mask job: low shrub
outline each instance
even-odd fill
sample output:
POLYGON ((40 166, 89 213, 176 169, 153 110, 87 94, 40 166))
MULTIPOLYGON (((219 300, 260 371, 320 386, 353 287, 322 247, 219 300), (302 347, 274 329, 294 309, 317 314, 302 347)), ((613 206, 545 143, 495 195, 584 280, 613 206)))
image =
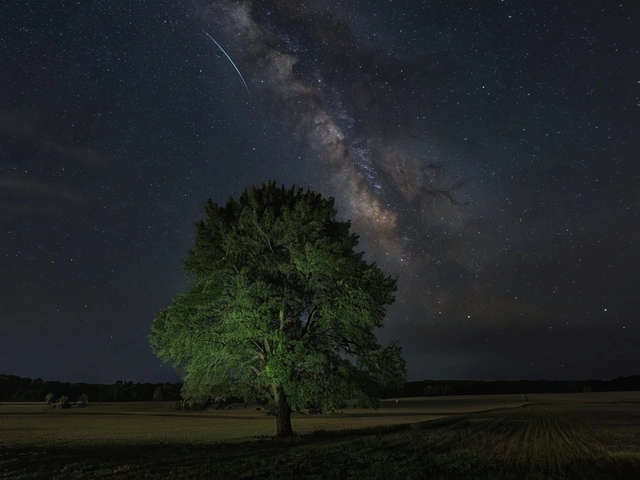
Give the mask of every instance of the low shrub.
POLYGON ((84 407, 88 406, 88 398, 89 398, 87 394, 83 394, 78 398, 77 403, 78 407, 84 407))
POLYGON ((66 409, 71 408, 71 405, 67 396, 63 396, 58 399, 58 400, 54 406, 54 408, 59 408, 66 409))

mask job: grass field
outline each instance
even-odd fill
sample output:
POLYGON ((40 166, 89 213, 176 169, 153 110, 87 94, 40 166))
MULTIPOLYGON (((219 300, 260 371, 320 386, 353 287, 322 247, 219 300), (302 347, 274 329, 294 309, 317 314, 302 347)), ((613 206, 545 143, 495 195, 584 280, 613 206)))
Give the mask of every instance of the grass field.
POLYGON ((419 398, 384 401, 378 411, 350 408, 331 414, 292 417, 295 431, 301 435, 284 443, 264 437, 272 434, 274 419, 253 408, 189 413, 174 411, 167 403, 94 404, 84 409, 52 410, 41 404, 0 404, 0 478, 85 479, 112 478, 134 479, 267 478, 321 478, 548 479, 640 479, 640 392, 625 393, 529 395, 527 403, 522 395, 419 398))

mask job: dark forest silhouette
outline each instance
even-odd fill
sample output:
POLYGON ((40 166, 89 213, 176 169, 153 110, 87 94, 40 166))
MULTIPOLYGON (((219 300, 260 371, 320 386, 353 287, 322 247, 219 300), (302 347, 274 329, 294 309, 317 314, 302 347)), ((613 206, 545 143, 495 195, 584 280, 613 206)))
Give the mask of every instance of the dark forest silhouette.
MULTIPOLYGON (((53 393, 55 399, 65 395, 72 401, 86 394, 91 402, 147 401, 179 401, 182 383, 135 383, 131 381, 119 381, 112 384, 75 383, 26 378, 12 375, 0 374, 0 402, 44 402, 47 394, 53 393)), ((640 391, 640 374, 631 376, 621 376, 611 380, 584 380, 564 381, 546 380, 494 381, 459 380, 429 380, 406 382, 401 390, 385 392, 384 398, 454 395, 524 394, 629 391, 640 391)))

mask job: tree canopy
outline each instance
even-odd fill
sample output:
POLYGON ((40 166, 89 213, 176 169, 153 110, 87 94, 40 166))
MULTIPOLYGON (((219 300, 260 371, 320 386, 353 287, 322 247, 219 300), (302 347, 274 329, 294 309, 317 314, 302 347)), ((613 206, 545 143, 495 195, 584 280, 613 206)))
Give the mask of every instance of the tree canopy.
POLYGON ((246 395, 253 394, 270 402, 276 418, 276 436, 291 435, 290 410, 337 408, 346 398, 356 398, 363 404, 375 405, 383 388, 395 388, 405 381, 406 367, 397 341, 384 348, 379 343, 373 330, 383 327, 387 306, 393 303, 396 281, 383 273, 378 266, 363 259, 363 252, 355 252, 359 237, 350 232, 350 223, 336 220, 335 202, 307 189, 278 187, 270 182, 244 191, 237 201, 231 197, 223 208, 209 200, 206 206, 206 218, 196 224, 196 240, 184 263, 184 269, 192 278, 192 286, 175 298, 170 306, 157 314, 152 324, 151 345, 159 358, 173 364, 184 376, 183 395, 193 397, 208 396, 216 386, 232 383, 246 395))

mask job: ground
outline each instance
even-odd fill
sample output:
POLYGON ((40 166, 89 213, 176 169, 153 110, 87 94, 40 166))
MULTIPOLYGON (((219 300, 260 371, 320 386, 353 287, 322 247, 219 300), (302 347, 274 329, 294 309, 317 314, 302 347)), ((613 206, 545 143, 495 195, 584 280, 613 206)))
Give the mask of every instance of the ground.
POLYGON ((640 478, 640 392, 534 395, 470 396, 385 400, 378 411, 350 407, 322 415, 293 415, 293 427, 299 436, 287 442, 272 441, 275 420, 253 406, 220 411, 182 412, 173 410, 169 403, 92 404, 85 409, 53 410, 41 404, 0 404, 0 478, 94 479, 103 478, 143 479, 160 478, 345 478, 462 478, 565 479, 640 478))

